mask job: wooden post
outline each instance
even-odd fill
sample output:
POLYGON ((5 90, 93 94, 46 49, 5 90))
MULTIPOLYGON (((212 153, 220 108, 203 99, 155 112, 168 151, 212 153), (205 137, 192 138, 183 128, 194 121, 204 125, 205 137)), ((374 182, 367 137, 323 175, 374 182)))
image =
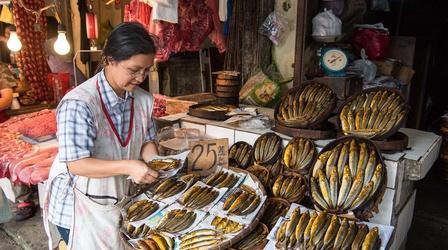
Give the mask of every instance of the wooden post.
POLYGON ((296 86, 302 83, 304 79, 303 72, 303 58, 304 54, 305 44, 307 21, 307 16, 308 0, 298 0, 297 11, 296 39, 295 52, 294 75, 294 80, 293 85, 296 86))

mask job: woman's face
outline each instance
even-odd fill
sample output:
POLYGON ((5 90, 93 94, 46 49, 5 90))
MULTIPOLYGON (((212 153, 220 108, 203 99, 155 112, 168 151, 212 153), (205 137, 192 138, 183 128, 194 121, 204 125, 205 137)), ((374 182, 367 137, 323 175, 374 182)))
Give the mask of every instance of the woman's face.
POLYGON ((113 86, 114 90, 131 92, 135 90, 136 87, 140 85, 143 80, 148 76, 154 61, 154 55, 140 54, 131 57, 127 60, 122 61, 118 62, 114 61, 110 62, 107 66, 109 68, 108 72, 110 77, 112 82, 110 82, 113 86))

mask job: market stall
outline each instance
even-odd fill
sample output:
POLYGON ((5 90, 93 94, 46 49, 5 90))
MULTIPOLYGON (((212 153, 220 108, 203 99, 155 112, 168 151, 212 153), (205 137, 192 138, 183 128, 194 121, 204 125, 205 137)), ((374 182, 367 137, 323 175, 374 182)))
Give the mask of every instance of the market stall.
MULTIPOLYGON (((50 55, 45 46, 47 21, 43 13, 53 7, 58 24, 67 23, 73 15, 72 30, 81 30, 81 35, 59 26, 57 39, 73 36, 74 59, 66 40, 54 43, 54 50, 61 55, 68 55, 73 71, 79 66, 92 77, 95 66, 104 60, 88 55, 75 56, 82 52, 98 52, 112 28, 122 22, 138 22, 144 33, 150 32, 157 42, 152 55, 156 61, 144 70, 143 87, 151 90, 155 108, 138 115, 154 118, 158 128, 156 142, 159 154, 143 164, 158 172, 157 181, 150 185, 136 185, 137 191, 120 202, 120 240, 127 248, 136 249, 347 249, 403 249, 413 216, 416 191, 414 182, 425 177, 437 158, 443 140, 435 134, 405 127, 411 115, 409 87, 412 80, 415 40, 393 36, 383 24, 362 24, 365 3, 343 5, 343 1, 257 1, 250 5, 240 1, 171 1, 82 1, 68 13, 67 2, 45 5, 45 1, 12 0, 13 16, 17 34, 23 45, 12 47, 14 63, 16 101, 23 106, 6 112, 13 117, 0 125, 0 184, 9 199, 14 200, 11 185, 38 185, 41 206, 51 166, 58 152, 55 107, 73 84, 67 72, 51 74, 46 57, 50 55)), ((113 132, 124 146, 103 100, 97 83, 102 108, 113 132)), ((132 73, 126 68, 127 74, 135 79, 142 72, 132 73)), ((134 123, 133 110, 129 127, 134 123)))
POLYGON ((52 163, 57 153, 57 143, 55 139, 56 127, 56 117, 54 111, 46 109, 37 112, 16 116, 1 124, 0 125, 1 134, 0 137, 1 145, 0 170, 0 180, 1 186, 6 195, 11 201, 15 201, 15 195, 12 189, 12 185, 36 185, 47 180, 52 163))
MULTIPOLYGON (((398 249, 405 241, 412 219, 415 200, 415 191, 414 182, 425 177, 431 167, 437 158, 441 143, 441 137, 431 133, 410 129, 400 129, 401 132, 409 136, 410 140, 407 149, 401 152, 393 153, 382 153, 387 174, 387 181, 385 185, 384 195, 378 205, 376 212, 368 221, 380 225, 391 226, 394 232, 391 237, 388 248, 393 249, 398 249)), ((193 117, 184 113, 175 115, 164 117, 165 120, 179 122, 181 128, 195 129, 199 130, 203 133, 216 138, 228 138, 229 146, 243 141, 251 145, 255 144, 260 135, 274 131, 267 129, 250 129, 241 127, 234 123, 226 123, 193 117)), ((314 142, 319 151, 334 140, 315 140, 314 142)), ((292 138, 282 134, 278 134, 282 139, 282 146, 286 147, 292 138)), ((273 117, 273 109, 259 109, 259 111, 273 117)))

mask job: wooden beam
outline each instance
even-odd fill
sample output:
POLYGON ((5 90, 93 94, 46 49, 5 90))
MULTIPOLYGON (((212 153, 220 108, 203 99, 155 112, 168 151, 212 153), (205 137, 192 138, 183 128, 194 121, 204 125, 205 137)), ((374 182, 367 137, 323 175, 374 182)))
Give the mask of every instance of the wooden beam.
POLYGON ((294 79, 293 86, 299 85, 303 82, 304 78, 303 66, 304 60, 303 61, 305 47, 305 43, 307 22, 307 16, 308 0, 298 0, 297 11, 296 34, 295 56, 294 71, 294 79))

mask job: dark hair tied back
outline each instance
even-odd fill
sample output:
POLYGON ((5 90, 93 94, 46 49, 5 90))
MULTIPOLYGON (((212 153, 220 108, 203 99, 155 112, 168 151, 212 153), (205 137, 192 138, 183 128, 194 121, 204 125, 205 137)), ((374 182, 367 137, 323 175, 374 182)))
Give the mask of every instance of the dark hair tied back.
POLYGON ((107 40, 103 49, 103 57, 107 58, 111 58, 115 61, 121 61, 126 60, 135 55, 142 54, 155 54, 156 50, 155 42, 152 37, 144 27, 140 23, 134 22, 125 22, 120 24, 112 30, 107 40))

